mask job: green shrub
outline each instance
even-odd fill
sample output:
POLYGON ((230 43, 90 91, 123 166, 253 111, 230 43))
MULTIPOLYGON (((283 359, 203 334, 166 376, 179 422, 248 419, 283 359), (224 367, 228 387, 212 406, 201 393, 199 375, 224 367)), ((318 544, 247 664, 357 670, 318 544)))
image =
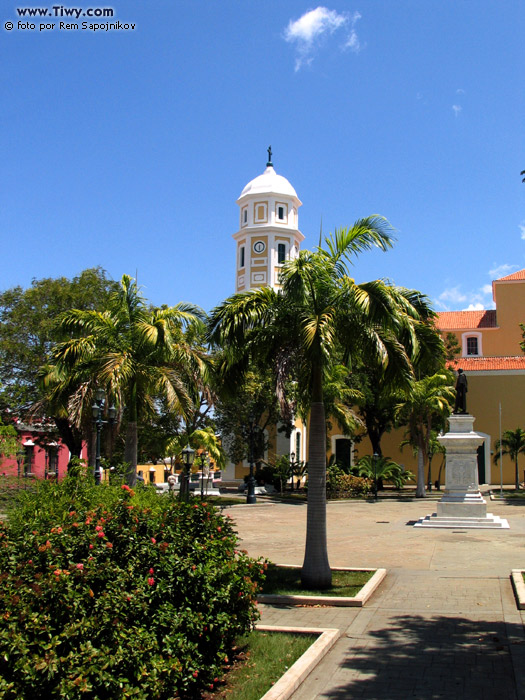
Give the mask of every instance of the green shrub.
POLYGON ((249 631, 258 615, 254 599, 264 576, 264 563, 253 560, 237 550, 237 537, 231 521, 203 502, 180 503, 143 489, 135 495, 129 487, 93 486, 80 478, 69 477, 61 484, 44 484, 37 494, 29 495, 7 522, 0 523, 0 697, 6 700, 103 699, 161 700, 175 697, 198 697, 201 690, 212 686, 221 675, 236 637, 249 631))
POLYGON ((414 480, 414 475, 403 466, 395 462, 388 457, 380 457, 374 462, 373 456, 365 455, 358 460, 355 469, 360 476, 373 480, 375 477, 379 483, 387 482, 392 483, 396 489, 401 489, 408 480, 414 480))
POLYGON ((367 494, 373 490, 373 481, 369 479, 345 473, 345 472, 335 464, 328 467, 327 472, 327 494, 328 498, 348 498, 367 494))

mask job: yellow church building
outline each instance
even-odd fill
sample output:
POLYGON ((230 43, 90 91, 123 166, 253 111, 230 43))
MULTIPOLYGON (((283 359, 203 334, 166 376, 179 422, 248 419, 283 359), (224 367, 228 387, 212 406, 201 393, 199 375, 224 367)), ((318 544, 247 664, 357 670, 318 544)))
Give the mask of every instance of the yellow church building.
MULTIPOLYGON (((467 411, 475 416, 474 430, 485 438, 478 452, 479 483, 500 484, 500 465, 493 465, 494 445, 501 432, 525 426, 525 357, 521 350, 522 333, 519 323, 525 323, 525 269, 494 281, 492 285, 495 308, 489 310, 439 312, 436 326, 445 338, 451 332, 456 338, 462 351, 451 367, 463 369, 468 381, 467 411)), ((269 157, 265 171, 246 185, 237 200, 239 208, 239 230, 232 236, 236 242, 235 291, 239 292, 263 286, 279 287, 280 268, 285 261, 297 257, 304 236, 299 229, 298 211, 301 203, 294 188, 286 178, 275 173, 269 148, 269 157)), ((274 429, 268 436, 269 449, 265 459, 295 453, 295 460, 307 460, 307 426, 297 419, 290 438, 274 429)), ((416 473, 416 460, 408 448, 399 450, 404 431, 396 430, 382 437, 382 453, 416 473)), ((352 464, 356 456, 352 438, 334 427, 329 437, 328 459, 333 455, 352 464)), ((241 480, 249 473, 249 464, 245 462, 235 465, 230 463, 224 471, 223 480, 241 480)), ((502 462, 503 484, 514 484, 514 463, 504 455, 502 462)), ((366 436, 358 445, 359 456, 373 453, 371 445, 366 436)), ((437 478, 441 459, 435 458, 433 465, 432 482, 437 478)), ((522 458, 525 470, 525 454, 522 458)), ((521 469, 521 480, 525 480, 521 469)))
MULTIPOLYGON (((522 332, 519 324, 525 322, 525 269, 493 281, 492 286, 495 308, 487 310, 439 312, 436 324, 445 339, 450 332, 454 335, 460 347, 460 355, 450 364, 452 369, 462 368, 468 380, 467 411, 475 417, 474 430, 484 437, 484 442, 478 451, 478 473, 480 484, 508 484, 514 484, 515 465, 508 456, 503 456, 502 465, 494 463, 495 443, 503 432, 521 427, 525 430, 525 357, 521 350, 522 332)), ((400 433, 396 431, 384 436, 382 443, 383 453, 415 472, 416 462, 406 447, 402 454, 399 449, 400 433)), ((436 456, 433 466, 432 481, 436 480, 441 460, 436 456)), ((520 480, 524 482, 525 454, 519 458, 522 464, 520 468, 520 480)), ((360 444, 360 452, 365 455, 371 448, 367 440, 360 444)))

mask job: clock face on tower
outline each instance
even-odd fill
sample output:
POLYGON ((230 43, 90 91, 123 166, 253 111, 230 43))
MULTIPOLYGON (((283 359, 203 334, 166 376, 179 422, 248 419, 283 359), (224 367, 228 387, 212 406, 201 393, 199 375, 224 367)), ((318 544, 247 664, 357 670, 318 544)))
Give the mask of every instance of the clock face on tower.
POLYGON ((259 254, 263 253, 266 249, 266 244, 262 241, 258 241, 254 242, 253 247, 254 252, 258 254, 259 254))

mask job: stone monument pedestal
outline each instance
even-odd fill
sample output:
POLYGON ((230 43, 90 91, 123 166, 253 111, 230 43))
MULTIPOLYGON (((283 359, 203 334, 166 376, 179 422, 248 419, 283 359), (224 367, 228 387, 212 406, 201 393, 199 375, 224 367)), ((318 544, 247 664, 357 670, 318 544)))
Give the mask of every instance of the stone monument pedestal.
POLYGON ((454 414, 449 417, 449 432, 437 439, 446 449, 446 482, 444 495, 437 505, 437 512, 420 519, 414 527, 451 528, 471 528, 496 529, 509 528, 508 521, 487 512, 487 505, 479 489, 477 462, 477 450, 484 440, 473 429, 474 417, 469 414, 454 414))

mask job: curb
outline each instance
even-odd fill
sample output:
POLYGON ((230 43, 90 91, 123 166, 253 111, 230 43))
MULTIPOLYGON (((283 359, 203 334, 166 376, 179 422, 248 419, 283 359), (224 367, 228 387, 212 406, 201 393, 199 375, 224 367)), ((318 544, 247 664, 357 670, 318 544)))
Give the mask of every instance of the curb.
MULTIPOLYGON (((375 572, 368 582, 364 585, 355 597, 304 596, 296 595, 282 595, 262 594, 257 596, 257 602, 261 604, 280 605, 312 605, 310 606, 321 605, 339 607, 363 607, 386 576, 387 570, 383 568, 375 569, 370 569, 337 567, 333 567, 332 571, 373 571, 375 572)), ((297 566, 290 566, 286 565, 286 568, 302 568, 297 566)))
POLYGON ((257 625, 256 629, 260 631, 287 632, 298 634, 316 634, 321 635, 272 687, 262 696, 261 700, 287 700, 291 696, 327 653, 341 635, 341 631, 337 629, 317 628, 277 627, 265 625, 257 625))
POLYGON ((519 569, 513 569, 511 572, 511 579, 514 590, 517 603, 518 609, 521 610, 525 609, 525 583, 523 577, 523 570, 519 569))

